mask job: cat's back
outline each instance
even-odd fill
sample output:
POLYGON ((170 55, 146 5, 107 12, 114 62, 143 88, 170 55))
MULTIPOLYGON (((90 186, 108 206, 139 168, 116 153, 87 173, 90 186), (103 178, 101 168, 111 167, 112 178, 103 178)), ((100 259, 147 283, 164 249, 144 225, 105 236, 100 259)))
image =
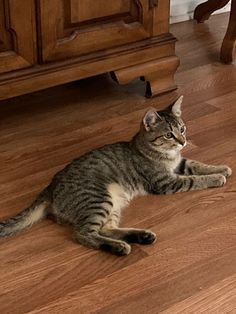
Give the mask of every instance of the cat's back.
POLYGON ((112 144, 106 145, 102 147, 89 152, 75 159, 62 170, 55 175, 54 180, 59 180, 77 177, 87 177, 91 179, 99 177, 110 176, 114 178, 118 175, 123 171, 127 171, 127 169, 131 167, 133 161, 132 154, 133 154, 131 150, 128 142, 119 142, 112 144))
POLYGON ((87 153, 74 160, 71 164, 71 166, 77 166, 80 168, 89 165, 91 169, 102 164, 105 169, 109 162, 111 164, 113 163, 118 166, 121 165, 126 162, 131 161, 132 157, 132 153, 129 146, 129 142, 117 142, 119 143, 109 144, 104 146, 87 153))

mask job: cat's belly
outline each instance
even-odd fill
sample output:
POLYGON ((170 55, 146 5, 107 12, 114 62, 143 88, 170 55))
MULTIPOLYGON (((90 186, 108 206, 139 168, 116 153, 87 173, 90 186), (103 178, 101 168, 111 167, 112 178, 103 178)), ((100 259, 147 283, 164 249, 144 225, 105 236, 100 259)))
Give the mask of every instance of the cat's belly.
POLYGON ((110 216, 106 225, 106 227, 116 227, 119 223, 122 208, 126 207, 133 198, 137 196, 145 195, 147 194, 146 192, 141 185, 135 190, 129 190, 123 186, 116 183, 112 183, 107 186, 107 190, 111 196, 111 200, 113 205, 111 209, 110 216))

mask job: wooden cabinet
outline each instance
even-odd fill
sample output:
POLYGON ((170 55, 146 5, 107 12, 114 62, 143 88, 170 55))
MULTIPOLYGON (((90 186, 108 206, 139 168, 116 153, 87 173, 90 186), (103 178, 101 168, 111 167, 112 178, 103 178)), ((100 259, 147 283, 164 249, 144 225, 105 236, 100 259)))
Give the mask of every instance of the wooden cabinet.
POLYGON ((36 62, 35 53, 35 25, 34 12, 35 14, 34 3, 30 0, 14 0, 8 1, 0 0, 0 73, 7 72, 11 71, 32 66, 36 62))
POLYGON ((117 0, 113 1, 101 0, 69 0, 65 1, 57 0, 40 0, 40 6, 39 19, 40 23, 42 44, 42 48, 41 52, 42 62, 60 60, 85 54, 117 46, 151 37, 152 33, 152 25, 150 22, 152 19, 152 11, 149 10, 148 1, 144 0, 140 1, 132 0, 117 0))
POLYGON ((169 0, 65 0, 0 0, 0 74, 0 99, 6 98, 98 74, 107 72, 111 72, 113 78, 121 84, 125 84, 139 77, 147 81, 147 95, 149 96, 161 93, 175 88, 173 77, 178 65, 178 59, 175 55, 175 39, 169 32, 169 0), (18 81, 17 87, 13 84, 18 81))

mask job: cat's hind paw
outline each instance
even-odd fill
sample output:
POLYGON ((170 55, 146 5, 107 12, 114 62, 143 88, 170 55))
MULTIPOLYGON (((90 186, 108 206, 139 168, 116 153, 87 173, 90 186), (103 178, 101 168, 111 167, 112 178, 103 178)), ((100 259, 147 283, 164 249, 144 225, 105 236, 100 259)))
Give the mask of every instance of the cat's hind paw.
POLYGON ((107 251, 118 256, 124 256, 130 254, 131 250, 131 246, 125 242, 121 241, 115 241, 117 242, 109 243, 105 243, 100 246, 100 249, 106 251, 107 251))
POLYGON ((211 183, 210 187, 221 187, 225 185, 226 181, 226 177, 222 174, 212 174, 208 176, 211 178, 210 184, 211 183))
POLYGON ((156 242, 157 238, 156 234, 151 231, 147 230, 145 230, 141 233, 139 233, 138 237, 138 241, 136 241, 140 244, 151 244, 155 242, 156 242))

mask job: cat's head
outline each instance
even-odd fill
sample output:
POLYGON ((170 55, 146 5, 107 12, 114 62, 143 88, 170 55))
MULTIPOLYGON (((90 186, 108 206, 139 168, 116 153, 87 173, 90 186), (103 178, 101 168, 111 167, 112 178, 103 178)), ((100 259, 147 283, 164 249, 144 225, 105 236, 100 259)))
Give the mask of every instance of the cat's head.
POLYGON ((156 111, 155 107, 148 111, 143 118, 141 130, 145 140, 151 147, 157 151, 163 152, 174 151, 180 151, 186 144, 186 128, 184 123, 181 117, 181 105, 183 100, 183 96, 181 96, 170 106, 166 109, 161 111, 156 111))

